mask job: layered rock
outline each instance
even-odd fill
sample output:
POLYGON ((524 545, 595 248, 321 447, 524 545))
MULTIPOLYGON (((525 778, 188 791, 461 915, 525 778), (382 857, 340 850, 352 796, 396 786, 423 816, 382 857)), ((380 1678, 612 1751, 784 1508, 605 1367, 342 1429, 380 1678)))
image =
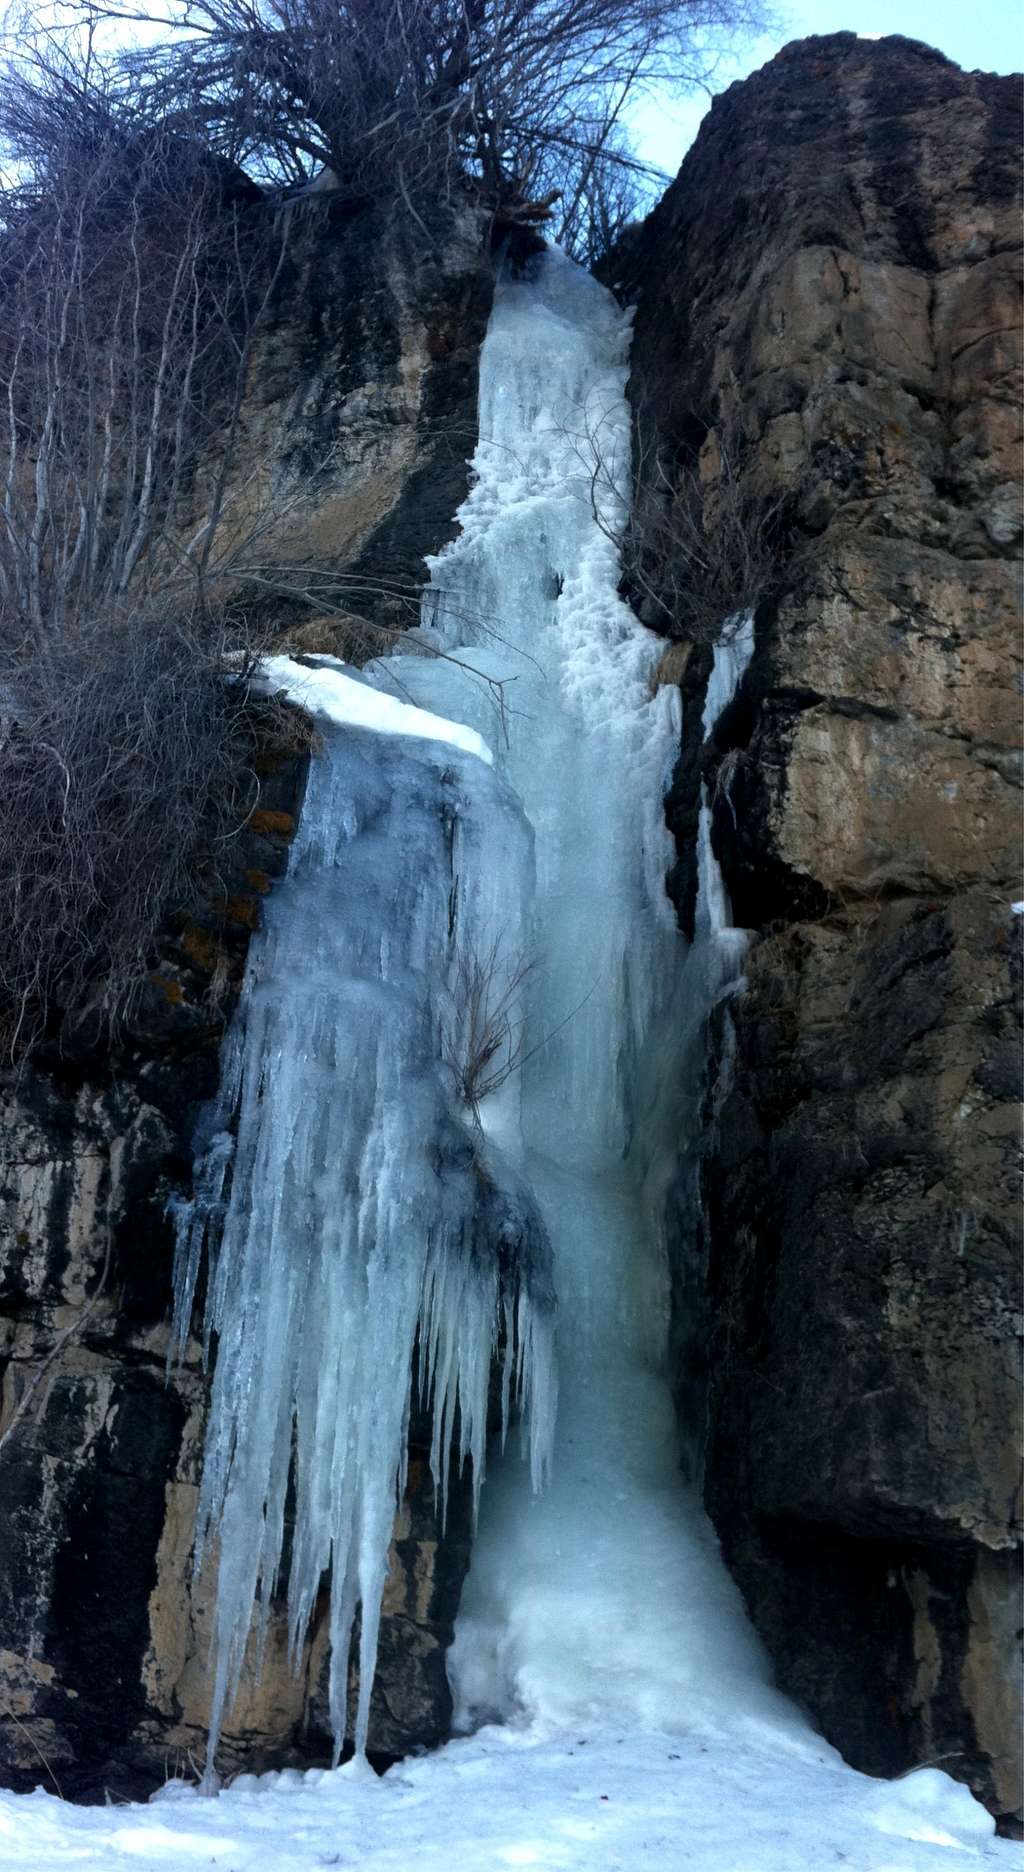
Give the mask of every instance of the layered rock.
MULTIPOLYGON (((208 1381, 194 1340, 178 1373, 166 1380, 173 1242, 167 1200, 188 1188, 196 1108, 216 1085, 218 1042, 240 981, 248 936, 284 862, 302 791, 303 759, 258 743, 251 759, 260 790, 237 837, 214 855, 203 913, 167 925, 136 1012, 114 1044, 84 1033, 5 1079, 0 1117, 0 1438, 0 1610, 0 1774, 7 1785, 59 1787, 68 1796, 145 1795, 168 1774, 202 1768, 208 1707, 209 1602, 192 1588, 191 1559, 208 1381)), ((357 592, 360 627, 408 624, 424 555, 442 546, 465 489, 476 416, 476 360, 488 313, 492 278, 481 214, 439 214, 435 242, 411 241, 369 208, 354 218, 323 199, 297 211, 251 374, 226 508, 229 527, 257 526, 262 565, 314 567, 332 604, 323 618, 305 598, 291 609, 275 597, 280 632, 298 647, 350 651, 340 593, 357 592)), ((428 1425, 413 1425, 409 1483, 392 1547, 370 1747, 388 1756, 443 1736, 451 1709, 443 1659, 468 1558, 467 1493, 453 1488, 442 1546, 426 1459, 428 1425)), ((326 1651, 325 1619, 317 1614, 300 1674, 288 1666, 282 1621, 275 1620, 260 1682, 249 1681, 226 1726, 220 1766, 255 1768, 330 1752, 317 1689, 326 1651)))
MULTIPOLYGON (((724 451, 749 503, 775 512, 776 564, 757 610, 755 661, 703 764, 736 922, 755 931, 744 992, 716 1022, 703 1173, 709 1314, 707 1503, 781 1679, 857 1766, 879 1773, 938 1759, 1005 1815, 1018 1810, 1015 1666, 1019 1489, 1015 1333, 1019 1321, 1017 1140, 1017 864, 1019 325, 1017 83, 959 69, 922 45, 841 35, 798 43, 717 100, 679 177, 624 259, 626 289, 638 300, 633 390, 644 407, 656 396, 662 443, 696 462, 708 535, 720 524, 724 451)), ((704 646, 686 667, 687 730, 671 809, 683 844, 677 896, 687 915, 704 646)), ((692 1295, 694 1269, 678 1266, 676 1292, 692 1295)), ((692 1372, 679 1373, 692 1409, 692 1372)))
POLYGON ((368 202, 359 208, 328 191, 298 198, 278 209, 273 247, 276 261, 253 344, 252 364, 223 489, 219 488, 224 444, 218 435, 196 477, 183 536, 191 539, 217 500, 223 503, 217 546, 226 567, 238 569, 238 595, 250 613, 262 610, 283 646, 334 651, 357 662, 386 645, 386 633, 416 625, 424 558, 452 538, 476 435, 477 358, 494 292, 488 214, 467 202, 439 203, 428 227, 368 202))

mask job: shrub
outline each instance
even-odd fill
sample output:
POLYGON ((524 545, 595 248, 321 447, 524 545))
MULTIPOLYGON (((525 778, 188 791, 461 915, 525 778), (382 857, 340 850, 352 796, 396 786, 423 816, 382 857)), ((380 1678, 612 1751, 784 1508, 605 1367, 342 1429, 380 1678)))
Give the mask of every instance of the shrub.
POLYGON ((31 1047, 54 1012, 79 1014, 88 999, 114 1024, 126 1014, 151 964, 154 933, 167 910, 190 907, 200 893, 196 846, 227 836, 239 821, 238 781, 244 766, 247 667, 225 679, 224 643, 205 617, 171 617, 125 608, 122 614, 83 620, 50 635, 27 660, 0 654, 0 767, 0 870, 6 938, 0 953, 0 1029, 4 1051, 15 1056, 31 1047))
POLYGON ((658 429, 652 396, 642 395, 634 415, 631 460, 625 460, 618 425, 609 423, 600 411, 586 410, 570 439, 587 477, 592 515, 620 552, 621 589, 644 623, 670 637, 708 643, 716 641, 728 620, 750 610, 775 591, 784 560, 785 496, 762 493, 752 472, 752 452, 738 422, 722 420, 716 427, 694 421, 688 427, 705 440, 676 446, 658 429))
POLYGON ((160 916, 194 897, 196 840, 232 824, 252 642, 244 616, 228 627, 214 597, 225 566, 222 519, 251 338, 275 270, 245 190, 188 133, 146 125, 134 110, 65 62, 0 85, 0 128, 19 157, 18 171, 0 197, 0 883, 6 938, 0 960, 0 1021, 7 1054, 25 1052, 56 1010, 79 1012, 88 998, 114 1020, 126 1011, 147 969, 149 950, 160 916), (205 469, 199 528, 182 530, 200 460, 205 469))
POLYGON ((533 965, 521 957, 505 956, 497 939, 485 953, 470 951, 462 956, 450 989, 441 1038, 442 1057, 453 1071, 460 1098, 476 1117, 482 1102, 498 1090, 524 1062, 525 1027, 521 993, 533 965))
POLYGON ((781 569, 785 502, 780 494, 764 495, 750 473, 750 450, 739 426, 726 423, 707 429, 704 449, 669 450, 642 409, 637 419, 633 504, 622 542, 623 583, 644 621, 669 634, 701 642, 715 642, 728 620, 751 610, 774 592, 781 569))

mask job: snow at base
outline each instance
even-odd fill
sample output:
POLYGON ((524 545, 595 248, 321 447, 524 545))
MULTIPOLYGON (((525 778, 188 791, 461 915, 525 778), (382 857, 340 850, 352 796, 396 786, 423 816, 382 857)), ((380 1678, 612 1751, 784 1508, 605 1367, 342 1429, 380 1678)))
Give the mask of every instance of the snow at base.
POLYGON ((328 1866, 362 1872, 728 1872, 968 1872, 973 1868, 1021 1868, 1021 1848, 993 1836, 993 1822, 964 1788, 932 1768, 890 1784, 855 1774, 822 1742, 801 1750, 658 1734, 572 1731, 558 1737, 507 1727, 487 1728, 432 1755, 404 1762, 379 1780, 367 1770, 355 1778, 344 1768, 243 1777, 212 1801, 173 1781, 150 1804, 77 1808, 41 1791, 27 1797, 0 1796, 0 1869, 9 1872, 244 1872, 317 1872, 328 1866))

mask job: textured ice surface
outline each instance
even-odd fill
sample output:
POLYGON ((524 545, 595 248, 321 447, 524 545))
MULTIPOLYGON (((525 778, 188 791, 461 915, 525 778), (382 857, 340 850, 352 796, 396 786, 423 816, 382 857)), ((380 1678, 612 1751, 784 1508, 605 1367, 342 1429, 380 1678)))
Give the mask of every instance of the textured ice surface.
MULTIPOLYGON (((594 281, 551 251, 530 278, 500 285, 481 360, 481 435, 459 537, 435 563, 425 613, 428 640, 499 685, 506 709, 453 663, 420 655, 376 666, 377 679, 424 707, 471 723, 487 737, 536 834, 535 966, 525 988, 530 1055, 521 1071, 524 1164, 553 1242, 560 1400, 551 1487, 536 1497, 514 1452, 491 1467, 449 1667, 462 1728, 497 1718, 560 1727, 628 1720, 667 1730, 776 1722, 802 1733, 802 1722, 776 1695, 698 1500, 681 1486, 677 1430, 664 1371, 667 1281, 661 1225, 666 1180, 678 1142, 686 1038, 700 1039, 711 999, 737 974, 743 938, 728 930, 727 905, 703 820, 701 937, 688 970, 663 881, 672 857, 662 803, 678 742, 677 696, 650 680, 662 647, 619 598, 616 539, 629 491, 630 416, 624 394, 630 321, 594 281)), ((722 707, 753 642, 749 620, 740 620, 715 658, 714 707, 722 707)))
MULTIPOLYGON (((345 1733, 348 1642, 357 1605, 361 1606, 358 1746, 364 1744, 387 1553, 405 1457, 414 1346, 434 1408, 433 1472, 443 1497, 457 1402, 460 1456, 471 1456, 476 1490, 483 1479, 489 1373, 502 1319, 508 1353, 504 1387, 523 1414, 535 1485, 543 1478, 554 1406, 546 1239, 520 1174, 483 1135, 459 1092, 465 969, 486 957, 494 996, 506 994, 532 890, 532 834, 506 783, 457 741, 473 738, 443 722, 445 740, 380 733, 374 706, 390 702, 327 666, 316 672, 325 746, 314 759, 286 876, 268 901, 265 926, 252 940, 243 995, 223 1048, 219 1095, 202 1120, 193 1204, 179 1210, 175 1316, 179 1342, 187 1330, 204 1239, 210 1250, 204 1337, 216 1350, 199 1511, 196 1565, 217 1564, 210 1760, 256 1621, 249 1661, 257 1668, 281 1560, 290 1465, 295 1492, 287 1607, 293 1648, 299 1650, 325 1571, 331 1569, 331 1716, 339 1751, 345 1733), (356 718, 349 691, 368 698, 374 728, 335 725, 337 701, 356 718)), ((270 671, 294 691, 306 673, 297 665, 270 671)))

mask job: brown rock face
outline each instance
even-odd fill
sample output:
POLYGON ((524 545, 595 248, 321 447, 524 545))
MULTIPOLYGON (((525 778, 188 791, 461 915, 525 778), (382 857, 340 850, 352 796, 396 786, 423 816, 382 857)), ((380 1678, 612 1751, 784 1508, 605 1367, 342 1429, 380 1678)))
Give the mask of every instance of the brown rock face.
MULTIPOLYGON (((707 1406, 707 1502, 781 1679, 857 1766, 882 1773, 937 1759, 1005 1815, 1018 1810, 1015 1673, 1018 1472, 1015 1329, 1019 1321, 1017 1159, 1018 800, 1014 788, 1018 722, 1019 346, 1017 83, 960 71, 935 52, 897 38, 868 44, 846 34, 798 43, 718 100, 680 175, 628 254, 626 287, 638 301, 633 380, 639 398, 656 386, 663 439, 700 457, 712 529, 721 437, 742 438, 735 466, 749 495, 782 502, 776 585, 757 611, 755 660, 704 761, 707 780, 722 772, 713 832, 738 923, 755 931, 746 992, 716 1019, 702 1181, 710 1366, 705 1388, 680 1366, 680 1396, 707 1406)), ((687 729, 672 810, 684 839, 694 820, 701 651, 686 669, 687 729)), ((695 1274, 681 1247, 676 1293, 693 1298, 695 1274)), ((684 848, 678 883, 684 918, 693 892, 684 848)))
MULTIPOLYGON (((254 344, 252 367, 226 487, 218 550, 257 568, 255 581, 240 575, 240 593, 250 613, 261 610, 287 647, 333 652, 358 662, 382 646, 377 633, 416 625, 424 554, 436 552, 455 533, 454 516, 467 490, 467 462, 475 446, 477 360, 494 290, 487 216, 470 205, 438 205, 429 233, 370 204, 358 210, 325 192, 280 210, 281 259, 254 344)), ((218 438, 196 477, 185 537, 194 535, 213 500, 223 452, 218 438)))
MULTIPOLYGON (((216 1086, 218 1042, 264 896, 283 867, 301 796, 302 760, 254 759, 261 793, 244 831, 218 859, 207 915, 167 931, 136 1017, 114 1048, 94 1039, 8 1078, 0 1093, 0 1437, 32 1382, 40 1382, 0 1454, 0 1779, 23 1788, 40 1782, 89 1799, 147 1793, 167 1775, 202 1768, 208 1707, 209 1602, 192 1588, 191 1557, 208 1381, 193 1342, 178 1376, 165 1381, 173 1245, 166 1200, 188 1186, 195 1111, 216 1086), (101 1283, 89 1315, 61 1347, 101 1283)), ((384 626, 411 621, 390 599, 422 575, 422 555, 443 545, 465 488, 476 417, 476 363, 490 302, 491 271, 477 214, 442 219, 433 248, 409 247, 371 210, 346 222, 327 201, 297 220, 242 416, 243 452, 227 506, 241 517, 253 476, 282 496, 288 524, 263 541, 266 557, 306 558, 355 580, 384 626)), ((439 1538, 422 1424, 412 1427, 409 1490, 395 1531, 370 1736, 371 1748, 390 1755, 442 1738, 451 1712, 443 1659, 468 1558, 467 1492, 452 1490, 445 1541, 439 1538)), ((223 1734, 222 1771, 329 1752, 316 1689, 325 1654, 325 1619, 317 1617, 301 1674, 288 1667, 282 1619, 275 1620, 261 1680, 247 1682, 223 1734)), ((304 647, 346 651, 334 617, 304 647)), ((291 639, 308 607, 280 620, 291 639)))

